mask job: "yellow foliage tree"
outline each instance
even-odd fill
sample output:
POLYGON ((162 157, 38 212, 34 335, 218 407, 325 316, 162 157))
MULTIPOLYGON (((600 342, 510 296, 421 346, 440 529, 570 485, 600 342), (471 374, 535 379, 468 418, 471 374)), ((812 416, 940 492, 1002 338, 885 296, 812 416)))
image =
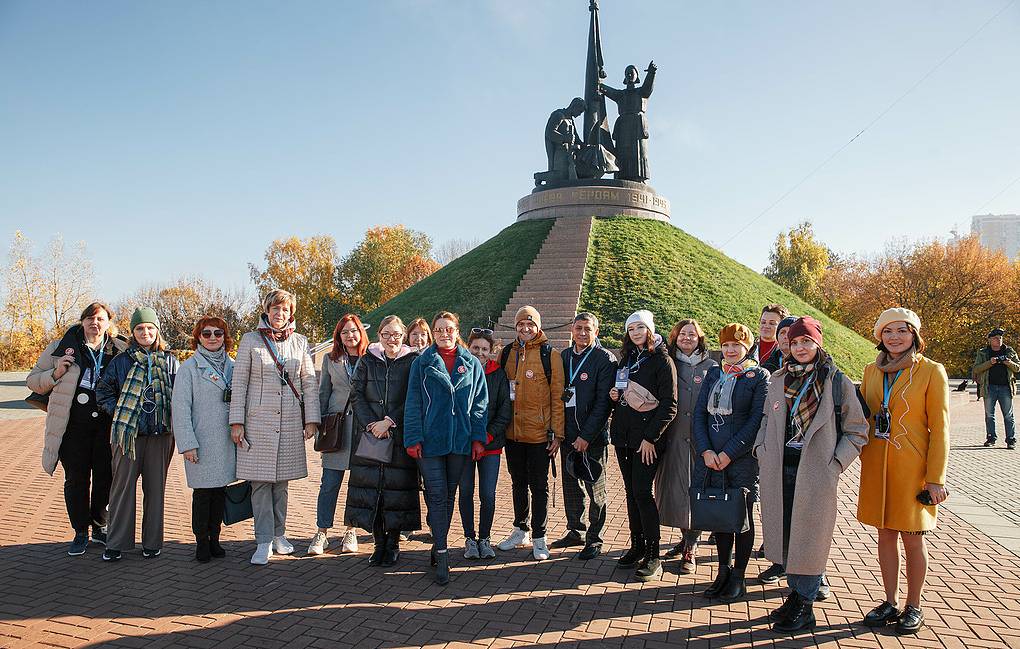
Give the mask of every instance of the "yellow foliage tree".
POLYGON ((830 264, 830 254, 827 247, 816 240, 811 222, 806 221, 785 232, 781 232, 777 237, 770 253, 770 262, 764 273, 767 278, 788 289, 812 303, 816 302, 819 295, 819 287, 830 264))
POLYGON ((339 282, 349 304, 364 312, 373 309, 439 269, 440 265, 432 258, 432 242, 426 234, 399 225, 373 227, 367 231, 364 238, 342 262, 339 272, 339 282))

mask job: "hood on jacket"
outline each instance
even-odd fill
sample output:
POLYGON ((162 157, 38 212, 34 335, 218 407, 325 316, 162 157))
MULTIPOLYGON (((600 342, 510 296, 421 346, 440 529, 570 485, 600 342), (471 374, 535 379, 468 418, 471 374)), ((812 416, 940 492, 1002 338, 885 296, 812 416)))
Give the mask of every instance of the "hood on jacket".
MULTIPOLYGON (((367 352, 384 361, 386 360, 385 353, 382 344, 379 342, 373 342, 367 347, 367 352)), ((402 345, 397 355, 394 360, 402 358, 415 352, 415 350, 405 344, 406 345, 402 345)))

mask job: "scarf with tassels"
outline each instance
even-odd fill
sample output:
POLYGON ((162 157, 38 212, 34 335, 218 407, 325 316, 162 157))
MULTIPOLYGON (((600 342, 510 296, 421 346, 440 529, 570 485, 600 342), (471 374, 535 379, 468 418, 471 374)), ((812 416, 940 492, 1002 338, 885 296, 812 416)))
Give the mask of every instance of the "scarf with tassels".
POLYGON ((785 366, 786 374, 784 378, 784 393, 787 403, 789 421, 793 425, 788 427, 788 431, 793 431, 801 436, 805 433, 813 420, 819 405, 826 376, 825 367, 826 356, 823 351, 819 349, 818 354, 811 364, 801 364, 791 361, 785 366), (800 401, 794 413, 793 408, 798 396, 809 380, 810 384, 800 401))
POLYGON ((257 330, 276 342, 281 342, 287 340, 291 334, 296 330, 296 323, 293 319, 287 323, 283 329, 277 329, 271 326, 268 321, 266 315, 261 315, 257 330))
POLYGON ((148 352, 136 346, 123 353, 131 355, 135 362, 129 370, 121 389, 113 415, 111 431, 111 443, 114 449, 119 449, 123 454, 135 459, 135 443, 138 432, 139 419, 143 412, 154 414, 156 430, 162 422, 167 428, 170 423, 171 386, 166 359, 163 352, 159 351, 148 352))

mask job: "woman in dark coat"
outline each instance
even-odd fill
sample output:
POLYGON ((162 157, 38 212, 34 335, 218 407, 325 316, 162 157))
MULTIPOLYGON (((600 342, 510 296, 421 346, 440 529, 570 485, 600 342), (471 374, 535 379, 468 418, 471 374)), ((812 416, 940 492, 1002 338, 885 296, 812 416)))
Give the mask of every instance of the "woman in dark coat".
POLYGON ((758 500, 758 464, 751 452, 763 415, 763 408, 768 388, 769 372, 755 365, 748 355, 754 343, 750 328, 734 323, 723 328, 719 335, 723 358, 722 368, 712 368, 706 376, 694 414, 694 440, 697 459, 694 463, 692 485, 722 486, 723 476, 727 487, 742 487, 748 490, 746 502, 749 527, 747 531, 735 534, 715 532, 719 566, 717 577, 704 594, 710 598, 717 597, 725 603, 733 602, 746 594, 744 576, 754 545, 753 503, 758 500))
POLYGON ((677 393, 676 368, 661 337, 656 335, 652 314, 646 310, 640 310, 628 317, 616 383, 609 396, 615 403, 610 432, 624 482, 632 548, 617 561, 617 568, 636 568, 635 579, 644 582, 658 578, 662 572, 659 555, 660 523, 652 489, 659 459, 665 448, 665 430, 676 415, 677 393))
POLYGON ((393 566, 399 556, 400 530, 419 530, 421 525, 418 472, 416 462, 403 451, 403 417, 410 366, 418 354, 402 343, 406 330, 399 317, 392 315, 382 319, 379 331, 379 341, 369 346, 354 375, 354 394, 352 400, 356 421, 345 515, 345 524, 374 531, 375 548, 369 560, 369 565, 393 566), (358 457, 360 442, 367 433, 379 439, 392 438, 390 461, 383 463, 358 457))

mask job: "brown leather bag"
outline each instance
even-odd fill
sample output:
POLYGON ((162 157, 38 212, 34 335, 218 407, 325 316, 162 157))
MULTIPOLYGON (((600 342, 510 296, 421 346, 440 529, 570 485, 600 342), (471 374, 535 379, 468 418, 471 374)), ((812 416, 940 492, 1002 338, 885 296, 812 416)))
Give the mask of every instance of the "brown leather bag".
POLYGON ((346 451, 352 438, 354 415, 348 408, 349 406, 344 408, 344 412, 328 414, 324 419, 316 434, 314 442, 314 450, 323 453, 330 453, 346 451))

